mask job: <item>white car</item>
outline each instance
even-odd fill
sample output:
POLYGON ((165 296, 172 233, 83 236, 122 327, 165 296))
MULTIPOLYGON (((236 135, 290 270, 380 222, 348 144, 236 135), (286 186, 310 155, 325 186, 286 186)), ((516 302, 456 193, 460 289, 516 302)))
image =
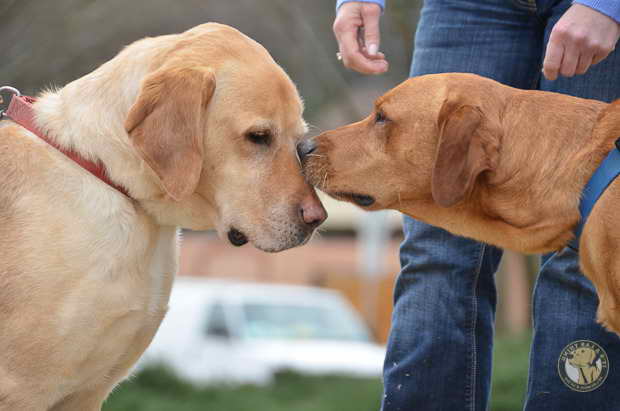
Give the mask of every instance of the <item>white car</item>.
POLYGON ((278 370, 290 370, 310 374, 337 374, 370 377, 380 377, 386 348, 372 342, 369 331, 350 304, 338 292, 314 287, 230 282, 178 277, 173 288, 169 311, 152 343, 139 363, 138 367, 154 363, 163 363, 171 368, 181 377, 200 384, 231 383, 267 384, 278 370))

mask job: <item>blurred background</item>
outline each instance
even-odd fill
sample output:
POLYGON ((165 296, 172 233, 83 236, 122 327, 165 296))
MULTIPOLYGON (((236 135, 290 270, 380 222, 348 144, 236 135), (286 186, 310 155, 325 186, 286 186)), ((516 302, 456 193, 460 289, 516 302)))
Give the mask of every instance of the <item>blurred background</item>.
MULTIPOLYGON (((393 283, 399 271, 398 246, 402 238, 400 214, 387 212, 366 214, 348 205, 323 198, 330 216, 319 234, 305 247, 269 255, 248 247, 234 248, 211 233, 184 232, 179 280, 171 301, 171 312, 132 380, 121 385, 106 402, 105 411, 215 410, 378 411, 381 394, 380 370, 390 325, 393 283)), ((155 0, 53 0, 1 0, 0 5, 0 82, 32 95, 49 86, 61 86, 89 72, 115 55, 123 46, 143 37, 180 32, 204 22, 214 21, 231 25, 263 44, 296 83, 305 102, 305 115, 313 134, 363 118, 371 109, 373 100, 407 77, 421 0, 391 0, 382 21, 382 49, 390 61, 390 72, 371 78, 344 69, 336 59, 337 48, 331 28, 335 14, 335 0, 191 0, 177 1, 155 0)), ((537 260, 506 252, 497 280, 499 295, 492 410, 520 410, 525 389, 530 323, 530 293, 537 260)))

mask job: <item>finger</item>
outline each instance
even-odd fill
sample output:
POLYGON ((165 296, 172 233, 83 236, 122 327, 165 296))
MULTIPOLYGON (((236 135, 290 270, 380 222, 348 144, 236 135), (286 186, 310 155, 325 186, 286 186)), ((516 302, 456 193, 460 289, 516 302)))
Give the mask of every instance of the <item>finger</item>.
POLYGON ((360 53, 356 56, 355 56, 344 65, 351 69, 364 74, 381 74, 387 71, 389 67, 388 62, 384 59, 375 58, 371 59, 367 58, 360 53))
POLYGON ((343 59, 343 63, 348 67, 348 63, 353 60, 357 58, 356 55, 360 55, 361 53, 357 39, 357 30, 348 30, 340 33, 339 40, 339 48, 343 59))
POLYGON ((367 48, 369 55, 373 56, 378 52, 380 44, 380 29, 379 24, 381 13, 380 7, 373 5, 368 5, 362 8, 362 15, 364 30, 364 43, 367 48))
POLYGON ((549 80, 556 80, 560 69, 564 52, 564 47, 562 43, 556 39, 552 32, 552 34, 548 42, 543 65, 543 73, 545 77, 549 80))
POLYGON ((575 72, 575 74, 582 75, 580 74, 585 74, 592 64, 593 59, 593 55, 591 53, 583 52, 579 57, 577 66, 575 72))
POLYGON ((569 45, 565 46, 562 60, 559 72, 560 72, 560 75, 567 77, 572 77, 575 75, 580 56, 580 50, 574 43, 569 45))
POLYGON ((387 71, 388 65, 384 58, 382 59, 371 59, 365 56, 363 52, 360 49, 357 40, 357 34, 351 31, 341 34, 340 48, 343 63, 346 67, 365 74, 379 74, 387 71))
POLYGON ((368 50, 364 46, 361 50, 365 57, 371 60, 377 60, 386 59, 386 57, 384 53, 382 52, 378 52, 374 55, 372 55, 368 54, 368 50))
POLYGON ((362 24, 362 21, 360 16, 354 13, 347 13, 348 9, 345 8, 350 4, 345 4, 340 8, 337 16, 333 24, 332 29, 338 43, 341 54, 343 51, 343 41, 350 41, 350 37, 352 33, 357 34, 362 24))
POLYGON ((597 64, 609 56, 609 55, 614 49, 613 47, 609 48, 604 48, 600 47, 595 53, 593 57, 592 64, 593 65, 597 64))
POLYGON ((602 61, 603 60, 607 57, 607 55, 597 54, 593 57, 593 59, 591 65, 595 65, 602 61))
POLYGON ((386 57, 384 53, 382 52, 378 52, 373 56, 369 56, 370 59, 377 60, 386 60, 386 57))

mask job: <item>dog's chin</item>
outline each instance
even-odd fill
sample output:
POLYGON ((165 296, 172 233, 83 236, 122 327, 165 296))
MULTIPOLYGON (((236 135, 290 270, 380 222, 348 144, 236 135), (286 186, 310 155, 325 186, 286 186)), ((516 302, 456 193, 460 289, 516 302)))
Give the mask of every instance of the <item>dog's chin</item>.
POLYGON ((314 230, 305 230, 299 229, 293 231, 282 237, 260 236, 260 235, 251 242, 259 250, 270 253, 274 253, 300 246, 306 244, 312 236, 314 230))
POLYGON ((349 202, 361 207, 365 208, 373 206, 376 202, 375 198, 367 194, 363 194, 359 193, 344 191, 335 191, 331 192, 326 193, 337 200, 349 202))
POLYGON ((261 230, 249 230, 241 228, 238 226, 230 225, 226 232, 225 237, 230 244, 236 247, 240 247, 249 243, 259 250, 270 253, 275 253, 306 244, 312 236, 314 230, 302 228, 294 225, 285 228, 276 233, 269 229, 261 230))

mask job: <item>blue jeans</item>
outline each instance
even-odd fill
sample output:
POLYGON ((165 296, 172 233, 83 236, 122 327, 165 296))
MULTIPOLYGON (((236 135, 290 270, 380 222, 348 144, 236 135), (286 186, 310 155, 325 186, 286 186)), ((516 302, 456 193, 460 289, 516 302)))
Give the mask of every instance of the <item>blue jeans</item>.
MULTIPOLYGON (((406 217, 404 223, 405 238, 400 253, 402 269, 395 287, 395 303, 384 371, 383 411, 434 411, 485 410, 489 399, 496 300, 494 277, 502 252, 494 247, 456 236, 406 217)), ((616 52, 581 76, 550 81, 540 77, 546 43, 552 28, 571 3, 566 0, 426 0, 417 30, 411 76, 442 72, 470 72, 489 77, 518 88, 546 90, 607 101, 620 97, 620 53, 616 52)), ((530 358, 530 369, 525 407, 526 411, 586 411, 620 410, 620 339, 595 323, 595 314, 598 301, 593 286, 579 271, 577 255, 571 249, 545 256, 533 296, 533 318, 534 332, 530 358), (561 352, 571 343, 580 340, 593 341, 607 352, 608 378, 589 393, 571 389, 561 380, 560 371, 573 370, 572 378, 577 378, 576 368, 564 365, 574 353, 571 347, 561 361, 561 352)), ((605 367, 597 356, 597 367, 605 367)))

